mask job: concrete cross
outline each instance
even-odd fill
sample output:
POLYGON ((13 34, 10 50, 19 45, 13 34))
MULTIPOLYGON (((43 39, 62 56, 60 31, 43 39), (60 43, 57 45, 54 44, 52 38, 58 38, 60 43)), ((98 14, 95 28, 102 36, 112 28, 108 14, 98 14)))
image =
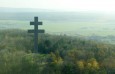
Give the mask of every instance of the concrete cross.
POLYGON ((34 51, 37 52, 38 52, 38 33, 44 33, 46 31, 42 30, 38 30, 38 25, 42 25, 42 22, 38 22, 38 17, 34 17, 34 22, 30 22, 30 25, 34 25, 34 30, 28 30, 28 33, 34 33, 34 51))

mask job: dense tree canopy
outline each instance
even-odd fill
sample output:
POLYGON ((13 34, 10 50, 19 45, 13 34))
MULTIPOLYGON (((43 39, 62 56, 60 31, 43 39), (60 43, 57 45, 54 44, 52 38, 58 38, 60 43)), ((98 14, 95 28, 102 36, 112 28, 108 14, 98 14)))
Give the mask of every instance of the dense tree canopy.
POLYGON ((27 31, 17 30, 6 30, 2 31, 1 29, 0 34, 0 74, 115 74, 115 46, 110 44, 107 44, 90 40, 87 40, 83 38, 69 36, 63 35, 57 35, 43 34, 39 34, 38 41, 38 46, 39 48, 38 53, 33 53, 33 34, 29 34, 25 32, 27 31))

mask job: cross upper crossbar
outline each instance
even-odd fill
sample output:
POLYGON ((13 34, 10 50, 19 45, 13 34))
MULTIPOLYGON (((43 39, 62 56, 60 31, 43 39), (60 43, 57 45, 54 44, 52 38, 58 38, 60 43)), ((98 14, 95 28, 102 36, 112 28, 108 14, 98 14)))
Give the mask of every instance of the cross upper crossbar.
POLYGON ((36 22, 30 22, 30 25, 36 25, 34 24, 38 25, 42 25, 42 22, 38 22, 34 21, 36 22))

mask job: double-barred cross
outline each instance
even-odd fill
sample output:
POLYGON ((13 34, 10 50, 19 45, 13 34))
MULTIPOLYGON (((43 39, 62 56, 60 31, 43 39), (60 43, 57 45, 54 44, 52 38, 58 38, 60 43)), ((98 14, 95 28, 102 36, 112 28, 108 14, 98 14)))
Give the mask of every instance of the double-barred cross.
POLYGON ((44 30, 40 30, 38 29, 38 25, 42 25, 42 22, 38 22, 38 17, 34 17, 34 22, 30 22, 30 25, 34 25, 34 30, 28 30, 28 33, 34 33, 34 51, 37 52, 38 52, 38 33, 44 33, 45 31, 44 30))

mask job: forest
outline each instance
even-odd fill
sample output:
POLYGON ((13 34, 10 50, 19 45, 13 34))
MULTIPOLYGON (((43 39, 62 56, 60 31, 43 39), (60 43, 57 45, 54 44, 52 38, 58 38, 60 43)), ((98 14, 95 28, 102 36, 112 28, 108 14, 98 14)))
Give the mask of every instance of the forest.
POLYGON ((75 36, 62 35, 44 34, 39 34, 38 39, 38 46, 39 48, 37 53, 34 53, 34 45, 33 34, 26 33, 28 32, 24 30, 11 29, 13 30, 0 30, 0 74, 115 74, 115 45, 113 44, 106 43, 102 42, 98 42, 93 40, 89 40, 75 36))

